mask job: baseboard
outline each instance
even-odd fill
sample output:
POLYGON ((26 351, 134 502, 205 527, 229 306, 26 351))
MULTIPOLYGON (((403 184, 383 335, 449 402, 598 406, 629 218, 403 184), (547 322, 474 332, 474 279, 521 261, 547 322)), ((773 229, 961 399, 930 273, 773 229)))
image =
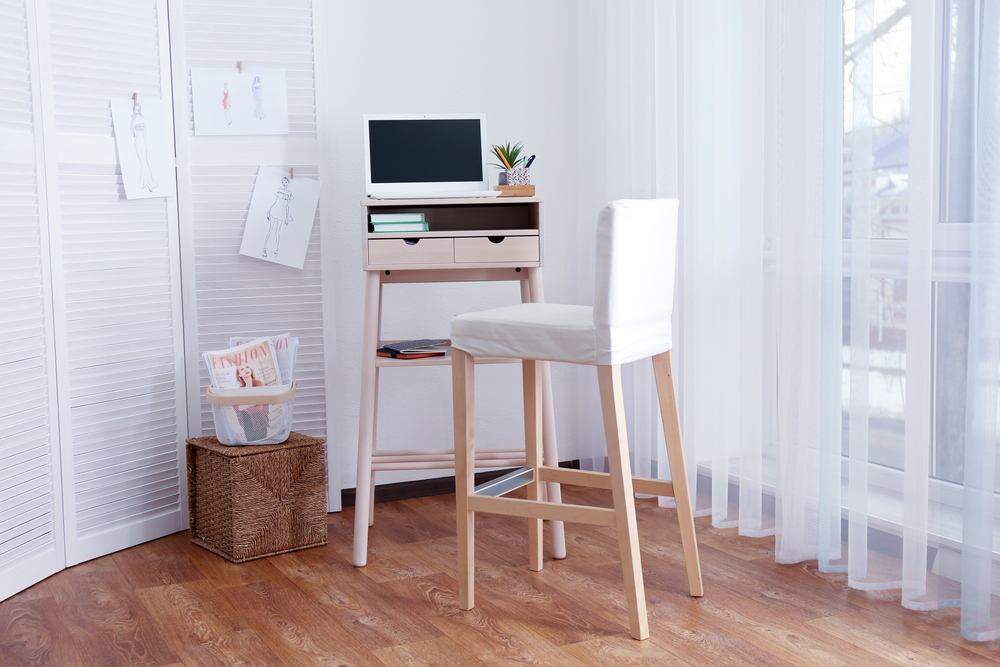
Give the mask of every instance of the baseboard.
MULTIPOLYGON (((374 501, 376 503, 439 495, 451 494, 455 492, 455 476, 376 485, 374 501)), ((509 472, 515 468, 480 472, 475 474, 475 484, 479 484, 489 481, 509 472)), ((342 489, 342 507, 355 506, 356 488, 342 489)), ((581 468, 579 460, 559 462, 560 467, 577 469, 581 468)))

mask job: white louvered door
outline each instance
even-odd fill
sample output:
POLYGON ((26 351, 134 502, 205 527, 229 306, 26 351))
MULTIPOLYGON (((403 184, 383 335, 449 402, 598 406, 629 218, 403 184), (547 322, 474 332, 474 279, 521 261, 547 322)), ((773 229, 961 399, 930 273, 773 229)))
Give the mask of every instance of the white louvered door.
POLYGON ((44 179, 39 170, 41 162, 40 109, 37 78, 32 79, 30 53, 35 52, 34 34, 29 30, 29 9, 24 0, 0 0, 0 159, 0 306, 4 315, 0 320, 0 600, 64 568, 60 472, 56 412, 55 375, 48 259, 48 235, 45 226, 44 179))
MULTIPOLYGON (((192 436, 215 434, 212 414, 204 395, 209 376, 196 352, 224 348, 232 335, 256 336, 289 332, 300 339, 296 370, 297 392, 294 405, 293 430, 317 437, 327 438, 327 397, 332 391, 331 362, 327 355, 329 330, 324 321, 324 304, 331 304, 330 294, 324 294, 318 211, 302 271, 238 254, 258 166, 294 167, 294 178, 319 178, 313 7, 310 0, 291 0, 277 4, 268 0, 171 0, 170 11, 178 172, 178 193, 184 267, 189 426, 192 436), (240 60, 245 68, 280 68, 286 71, 290 134, 269 136, 195 136, 194 131, 190 68, 231 68, 235 74, 240 60)), ((340 510, 338 457, 334 447, 328 445, 329 510, 340 510)))
POLYGON ((67 564, 70 565, 182 529, 187 521, 183 455, 186 418, 180 297, 179 247, 175 197, 126 200, 116 152, 109 99, 163 100, 168 117, 172 109, 166 0, 38 0, 37 11, 49 226, 52 240, 52 282, 64 496, 67 564))

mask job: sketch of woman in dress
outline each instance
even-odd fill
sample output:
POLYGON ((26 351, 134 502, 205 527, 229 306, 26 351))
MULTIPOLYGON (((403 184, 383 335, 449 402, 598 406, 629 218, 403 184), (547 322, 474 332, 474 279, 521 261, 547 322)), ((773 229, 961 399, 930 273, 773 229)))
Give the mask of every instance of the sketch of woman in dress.
POLYGON ((278 257, 278 248, 280 241, 280 232, 282 224, 287 225, 293 220, 290 211, 290 201, 294 198, 289 188, 290 182, 289 177, 281 177, 281 187, 276 193, 276 197, 267 214, 269 225, 269 230, 264 242, 262 257, 267 257, 267 245, 273 233, 275 240, 274 257, 278 257))
POLYGON ((224 83, 222 102, 223 107, 227 124, 231 125, 232 124, 230 95, 228 87, 228 83, 224 83))
POLYGON ((262 86, 259 76, 255 76, 251 87, 255 106, 254 117, 261 120, 265 117, 265 115, 262 109, 261 96, 261 90, 262 86))
POLYGON ((145 188, 151 191, 158 186, 152 175, 148 160, 146 140, 146 125, 144 117, 141 113, 141 106, 137 103, 134 104, 130 124, 130 128, 134 138, 134 148, 139 161, 140 172, 139 177, 139 185, 140 189, 145 188))

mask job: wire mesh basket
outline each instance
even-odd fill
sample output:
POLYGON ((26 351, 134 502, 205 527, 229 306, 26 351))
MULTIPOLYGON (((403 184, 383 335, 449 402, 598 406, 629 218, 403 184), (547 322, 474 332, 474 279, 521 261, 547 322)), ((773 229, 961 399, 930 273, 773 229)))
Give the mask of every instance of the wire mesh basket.
POLYGON ((207 388, 206 397, 212 408, 218 442, 228 446, 281 444, 287 440, 291 431, 292 415, 296 384, 294 379, 289 385, 231 389, 207 388))

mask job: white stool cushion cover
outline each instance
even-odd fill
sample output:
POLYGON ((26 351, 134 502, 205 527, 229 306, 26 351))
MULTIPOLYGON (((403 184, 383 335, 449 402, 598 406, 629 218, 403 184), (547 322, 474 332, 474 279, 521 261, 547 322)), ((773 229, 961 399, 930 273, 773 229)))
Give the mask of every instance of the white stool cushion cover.
POLYGON ((451 331, 452 345, 475 356, 495 356, 600 365, 619 365, 646 358, 669 350, 672 346, 671 331, 678 203, 676 199, 655 200, 620 200, 609 203, 602 211, 598 221, 594 307, 529 303, 461 315, 453 319, 451 331))
POLYGON ((535 303, 526 303, 456 316, 452 321, 451 332, 452 345, 477 357, 486 356, 534 359, 590 364, 596 364, 596 336, 593 321, 593 309, 587 306, 535 303))
POLYGON ((618 365, 643 359, 672 349, 671 322, 675 273, 678 199, 657 199, 653 200, 619 200, 608 203, 599 216, 597 228, 594 302, 595 327, 597 334, 597 363, 603 365, 618 365))

